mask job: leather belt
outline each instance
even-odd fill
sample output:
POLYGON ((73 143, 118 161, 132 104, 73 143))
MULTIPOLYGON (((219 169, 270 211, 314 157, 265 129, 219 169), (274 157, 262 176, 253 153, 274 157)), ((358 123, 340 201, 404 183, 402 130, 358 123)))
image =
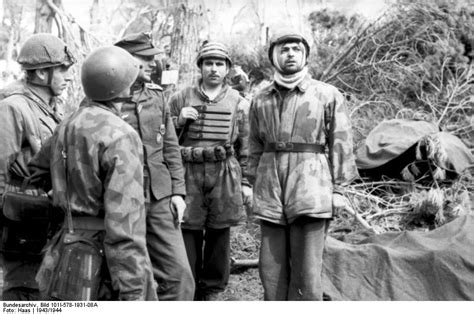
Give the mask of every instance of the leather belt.
POLYGON ((276 142, 272 143, 265 143, 264 148, 264 152, 307 152, 320 153, 324 153, 325 149, 323 145, 315 143, 304 143, 284 142, 276 142))
MULTIPOLYGON (((105 219, 91 216, 74 216, 72 217, 73 223, 73 228, 74 230, 78 229, 85 230, 95 230, 99 231, 101 230, 105 230, 104 221, 104 220, 105 219)), ((65 226, 67 225, 66 223, 65 226)))

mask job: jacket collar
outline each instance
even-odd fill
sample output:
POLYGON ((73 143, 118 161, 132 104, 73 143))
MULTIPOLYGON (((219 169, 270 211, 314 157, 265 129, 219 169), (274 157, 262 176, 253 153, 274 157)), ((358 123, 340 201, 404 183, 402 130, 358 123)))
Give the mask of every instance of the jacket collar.
POLYGON ((222 100, 226 96, 229 89, 229 86, 225 83, 223 83, 222 89, 216 97, 215 99, 211 100, 209 98, 203 91, 202 88, 202 78, 194 88, 195 93, 197 94, 202 101, 205 101, 211 103, 216 103, 222 100))

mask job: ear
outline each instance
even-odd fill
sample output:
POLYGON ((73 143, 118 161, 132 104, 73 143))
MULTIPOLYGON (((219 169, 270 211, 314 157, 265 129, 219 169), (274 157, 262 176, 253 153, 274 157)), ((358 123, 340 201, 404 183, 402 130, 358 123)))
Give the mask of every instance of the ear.
POLYGON ((230 66, 229 62, 226 61, 226 76, 228 76, 230 72, 231 68, 231 64, 230 66))
POLYGON ((43 82, 47 81, 48 79, 48 72, 50 72, 46 69, 36 69, 34 73, 35 73, 36 78, 43 82))

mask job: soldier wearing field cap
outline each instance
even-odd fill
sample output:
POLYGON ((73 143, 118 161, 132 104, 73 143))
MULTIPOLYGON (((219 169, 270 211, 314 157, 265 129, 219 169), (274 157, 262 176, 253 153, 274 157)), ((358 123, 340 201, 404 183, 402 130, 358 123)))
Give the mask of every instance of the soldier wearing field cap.
POLYGON ((144 187, 146 199, 147 223, 147 245, 153 268, 154 276, 158 284, 158 295, 160 300, 192 300, 194 296, 194 281, 187 257, 180 225, 186 206, 184 199, 186 192, 184 178, 184 171, 177 137, 169 108, 165 101, 163 90, 159 85, 151 83, 151 75, 156 65, 154 56, 162 51, 154 46, 151 37, 148 33, 129 34, 114 44, 124 49, 132 55, 140 65, 138 77, 131 89, 132 98, 122 105, 122 118, 134 128, 140 136, 144 147, 144 187))
POLYGON ((130 94, 130 88, 139 73, 138 65, 128 52, 114 45, 95 49, 84 61, 81 72, 81 81, 87 101, 58 127, 51 138, 34 157, 28 166, 32 173, 32 180, 47 190, 52 189, 53 204, 64 211, 66 218, 63 225, 46 247, 42 263, 37 275, 37 280, 44 298, 63 301, 115 300, 128 301, 158 301, 151 264, 146 245, 146 217, 143 190, 143 169, 142 162, 143 150, 138 133, 120 117, 121 107, 130 94), (102 256, 106 260, 101 264, 102 256))
MULTIPOLYGON (((61 118, 56 109, 56 99, 67 87, 72 78, 69 68, 75 63, 75 59, 63 41, 55 35, 44 33, 37 33, 28 38, 22 46, 17 61, 25 72, 25 78, 9 86, 0 93, 6 97, 0 103, 0 197, 6 192, 22 192, 32 195, 39 195, 43 193, 35 188, 24 187, 23 182, 27 174, 26 165, 53 133, 61 118)), ((3 300, 16 301, 38 300, 39 293, 35 278, 41 259, 41 251, 47 240, 50 223, 44 221, 13 221, 4 217, 0 217, 3 231, 0 244, 0 250, 3 256, 3 300)))
POLYGON ((274 80, 269 86, 264 88, 253 98, 250 110, 249 165, 249 177, 254 188, 254 216, 261 221, 261 243, 259 265, 265 300, 322 300, 323 295, 321 275, 324 244, 329 221, 337 211, 346 206, 342 188, 357 174, 352 146, 351 124, 343 96, 334 86, 312 79, 308 71, 307 62, 310 49, 304 36, 287 30, 274 36, 270 43, 268 56, 275 69, 274 80))
POLYGON ((243 205, 251 200, 251 189, 246 178, 248 123, 248 115, 249 103, 224 82, 232 62, 225 45, 217 42, 207 42, 201 48, 197 57, 197 64, 201 72, 202 78, 195 86, 185 88, 172 96, 170 100, 170 107, 174 122, 182 141, 181 150, 186 172, 186 200, 187 206, 182 227, 189 260, 195 277, 197 287, 196 300, 211 300, 218 299, 218 294, 224 290, 228 282, 230 271, 230 227, 238 224, 245 220, 245 211, 243 205))

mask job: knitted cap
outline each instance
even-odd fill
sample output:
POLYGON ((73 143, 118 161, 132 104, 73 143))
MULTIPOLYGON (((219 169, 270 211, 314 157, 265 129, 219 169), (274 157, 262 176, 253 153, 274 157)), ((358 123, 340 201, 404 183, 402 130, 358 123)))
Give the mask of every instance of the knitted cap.
POLYGON ((232 65, 232 61, 230 57, 227 49, 226 46, 221 43, 217 42, 205 42, 202 46, 198 54, 197 59, 197 63, 198 67, 200 67, 202 63, 202 61, 206 58, 213 58, 211 57, 217 58, 224 59, 228 61, 230 66, 232 65))

